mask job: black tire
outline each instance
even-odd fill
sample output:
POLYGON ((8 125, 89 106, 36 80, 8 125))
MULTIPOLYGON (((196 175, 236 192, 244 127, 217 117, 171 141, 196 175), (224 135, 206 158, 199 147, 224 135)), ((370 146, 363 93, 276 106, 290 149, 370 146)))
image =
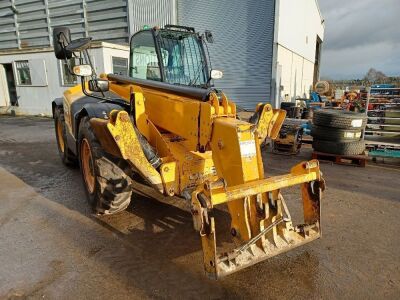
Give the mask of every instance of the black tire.
POLYGON ((132 194, 132 179, 123 171, 122 167, 124 161, 111 156, 104 151, 96 137, 90 125, 88 117, 84 117, 80 123, 79 130, 79 162, 84 186, 89 203, 97 214, 114 214, 122 211, 126 209, 130 203, 132 194), (91 154, 89 159, 91 164, 91 171, 94 178, 94 187, 92 191, 86 181, 83 166, 85 157, 82 154, 82 143, 85 139, 89 145, 91 154))
POLYGON ((64 164, 70 167, 76 167, 78 164, 76 156, 72 152, 68 147, 67 140, 65 121, 64 115, 62 111, 57 107, 54 112, 54 118, 55 132, 57 144, 59 155, 63 163, 64 164))
POLYGON ((363 141, 347 142, 333 142, 329 141, 315 140, 313 143, 313 149, 316 151, 326 153, 341 155, 357 155, 362 154, 365 150, 365 142, 363 141))
POLYGON ((362 129, 341 129, 329 127, 325 127, 313 125, 312 127, 311 134, 312 137, 317 140, 336 141, 336 142, 347 141, 359 141, 361 137, 362 133, 362 129))
POLYGON ((313 110, 309 109, 307 109, 303 111, 302 119, 312 119, 313 117, 313 110))
POLYGON ((346 111, 341 111, 330 109, 321 109, 314 111, 313 119, 313 123, 320 126, 331 127, 345 129, 364 129, 366 125, 367 119, 365 114, 346 111))

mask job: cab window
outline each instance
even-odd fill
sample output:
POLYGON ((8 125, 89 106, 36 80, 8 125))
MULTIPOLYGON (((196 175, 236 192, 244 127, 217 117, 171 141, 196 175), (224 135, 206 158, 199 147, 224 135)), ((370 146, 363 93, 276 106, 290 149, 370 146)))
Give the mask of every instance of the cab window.
POLYGON ((161 81, 161 74, 156 50, 153 37, 151 31, 144 31, 137 34, 132 38, 131 45, 131 53, 129 73, 130 77, 141 79, 153 80, 157 81, 161 81))
POLYGON ((191 33, 185 33, 172 31, 170 32, 161 33, 160 38, 160 45, 162 53, 165 76, 165 81, 172 84, 199 86, 207 84, 207 65, 201 49, 201 43, 195 35, 191 33))

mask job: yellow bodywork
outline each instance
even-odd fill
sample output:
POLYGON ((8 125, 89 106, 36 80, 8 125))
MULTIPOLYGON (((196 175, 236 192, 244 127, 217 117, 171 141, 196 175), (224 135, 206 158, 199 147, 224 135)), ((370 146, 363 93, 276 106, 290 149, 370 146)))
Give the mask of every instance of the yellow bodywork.
MULTIPOLYGON (((195 229, 200 233, 203 249, 205 270, 210 277, 218 278, 267 258, 278 254, 320 237, 320 200, 324 184, 317 161, 304 162, 292 168, 289 174, 280 176, 265 178, 260 145, 265 138, 275 138, 278 134, 285 117, 285 111, 271 109, 271 105, 258 105, 256 110, 259 114, 258 122, 254 124, 236 119, 236 106, 223 94, 218 95, 212 92, 206 102, 165 92, 158 89, 110 81, 110 90, 124 99, 134 104, 134 116, 124 111, 112 111, 109 120, 92 119, 91 123, 99 140, 107 151, 123 158, 159 192, 169 196, 178 195, 190 200, 195 229), (217 251, 215 220, 212 212, 215 206, 227 205, 231 218, 231 233, 237 248, 219 255, 217 251), (294 226, 280 190, 294 185, 301 185, 302 197, 304 209, 304 224, 294 226), (147 161, 139 142, 135 126, 140 134, 145 137, 161 158, 162 164, 157 170, 147 161)), ((65 95, 72 101, 78 91, 72 90, 65 95)))

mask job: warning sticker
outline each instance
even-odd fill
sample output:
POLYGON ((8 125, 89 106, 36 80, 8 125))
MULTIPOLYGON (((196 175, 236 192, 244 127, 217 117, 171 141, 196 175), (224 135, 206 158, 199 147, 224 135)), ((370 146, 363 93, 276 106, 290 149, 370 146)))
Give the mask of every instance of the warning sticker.
POLYGON ((256 156, 256 145, 254 140, 250 140, 248 141, 244 141, 240 142, 240 148, 241 156, 244 157, 252 157, 256 156))
POLYGON ((360 138, 361 136, 361 132, 353 133, 355 132, 344 132, 344 137, 347 138, 360 138))

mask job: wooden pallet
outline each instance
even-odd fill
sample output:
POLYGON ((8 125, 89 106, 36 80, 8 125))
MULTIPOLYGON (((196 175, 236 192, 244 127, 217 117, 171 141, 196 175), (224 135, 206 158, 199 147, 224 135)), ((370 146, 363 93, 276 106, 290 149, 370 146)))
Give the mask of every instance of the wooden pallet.
POLYGON ((350 155, 352 156, 344 155, 339 155, 335 154, 325 153, 315 151, 311 154, 313 159, 317 159, 323 161, 329 161, 335 163, 335 164, 348 165, 363 167, 367 166, 366 165, 367 157, 366 155, 350 155))
POLYGON ((312 136, 308 135, 303 135, 302 139, 302 143, 305 144, 311 144, 313 143, 313 139, 312 136))

